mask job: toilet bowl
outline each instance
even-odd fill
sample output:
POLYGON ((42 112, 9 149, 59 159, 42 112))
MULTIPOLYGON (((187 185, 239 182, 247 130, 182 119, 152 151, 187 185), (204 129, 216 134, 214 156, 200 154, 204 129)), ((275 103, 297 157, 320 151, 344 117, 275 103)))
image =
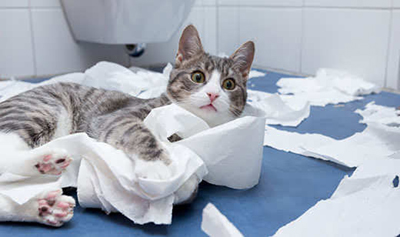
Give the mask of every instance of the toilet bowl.
POLYGON ((93 42, 107 44, 130 44, 160 42, 168 41, 171 37, 181 26, 186 19, 194 3, 194 0, 62 0, 63 8, 75 39, 79 41, 93 42))

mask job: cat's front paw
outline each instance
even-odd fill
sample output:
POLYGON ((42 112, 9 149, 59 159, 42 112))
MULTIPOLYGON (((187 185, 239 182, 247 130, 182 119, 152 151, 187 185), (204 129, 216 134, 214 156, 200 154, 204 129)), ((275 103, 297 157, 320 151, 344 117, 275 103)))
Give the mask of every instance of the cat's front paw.
POLYGON ((40 197, 37 201, 38 208, 37 215, 38 222, 48 225, 58 227, 62 225, 73 217, 73 210, 75 206, 75 200, 71 197, 63 195, 61 190, 56 190, 58 191, 53 191, 45 193, 40 197))
POLYGON ((53 150, 44 154, 39 155, 37 163, 36 162, 35 167, 40 173, 44 174, 59 175, 69 166, 72 161, 72 160, 68 155, 66 151, 60 149, 60 150, 56 149, 58 150, 53 150))

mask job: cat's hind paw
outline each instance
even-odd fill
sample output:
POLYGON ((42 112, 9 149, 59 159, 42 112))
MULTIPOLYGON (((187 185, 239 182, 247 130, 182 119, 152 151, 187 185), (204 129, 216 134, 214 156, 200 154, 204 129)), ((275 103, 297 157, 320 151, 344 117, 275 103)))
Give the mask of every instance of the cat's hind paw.
POLYGON ((35 165, 35 167, 40 173, 44 174, 59 175, 69 166, 72 161, 72 160, 68 155, 66 151, 62 150, 55 150, 53 151, 48 153, 40 156, 38 161, 35 165))
POLYGON ((61 190, 56 190, 58 191, 53 191, 45 193, 42 197, 38 199, 38 212, 37 217, 39 222, 51 226, 58 227, 69 221, 73 216, 73 210, 75 206, 75 200, 71 197, 63 195, 61 190))

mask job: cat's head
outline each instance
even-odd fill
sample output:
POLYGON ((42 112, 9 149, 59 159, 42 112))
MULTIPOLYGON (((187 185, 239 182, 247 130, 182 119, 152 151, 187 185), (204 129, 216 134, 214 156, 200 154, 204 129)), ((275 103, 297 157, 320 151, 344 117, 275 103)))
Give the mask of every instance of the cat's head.
POLYGON ((244 109, 247 98, 247 81, 254 54, 254 43, 250 41, 246 42, 240 47, 228 58, 223 58, 210 55, 204 51, 197 30, 192 24, 185 28, 180 39, 176 60, 174 68, 171 72, 167 90, 167 94, 172 101, 206 121, 211 126, 215 126, 232 120, 240 116, 244 109))

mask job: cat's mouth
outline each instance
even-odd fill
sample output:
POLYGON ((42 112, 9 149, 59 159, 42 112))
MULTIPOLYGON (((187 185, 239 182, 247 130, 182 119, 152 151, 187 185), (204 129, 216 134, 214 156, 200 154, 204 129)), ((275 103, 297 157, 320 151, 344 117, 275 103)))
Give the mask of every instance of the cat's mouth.
POLYGON ((210 104, 203 106, 200 107, 200 109, 211 110, 217 112, 217 110, 210 102, 210 104))

